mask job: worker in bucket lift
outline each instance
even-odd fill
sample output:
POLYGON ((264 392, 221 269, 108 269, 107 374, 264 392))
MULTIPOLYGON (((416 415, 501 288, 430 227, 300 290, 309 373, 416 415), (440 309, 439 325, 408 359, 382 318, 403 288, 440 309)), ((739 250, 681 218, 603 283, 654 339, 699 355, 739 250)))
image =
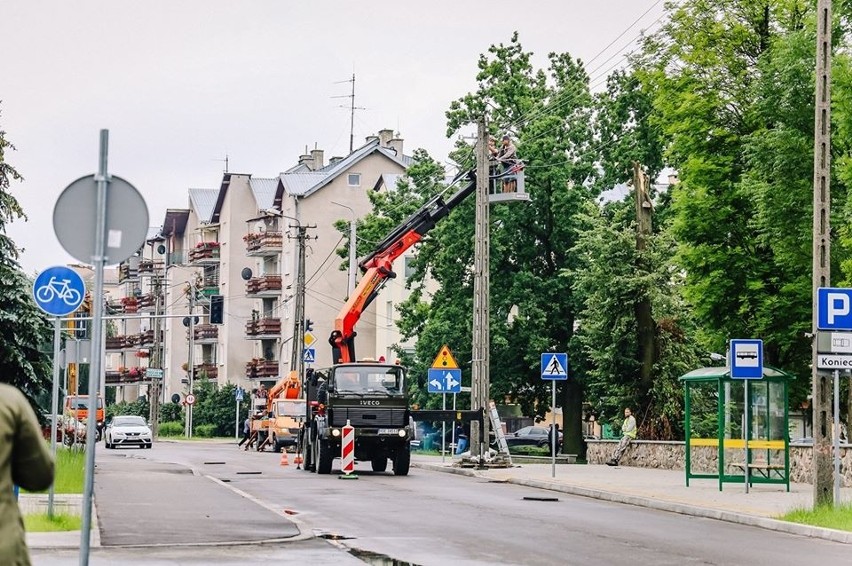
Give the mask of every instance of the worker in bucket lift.
MULTIPOLYGON (((494 159, 501 163, 503 167, 503 176, 512 175, 518 163, 516 146, 512 143, 510 136, 507 134, 502 136, 501 145, 498 149, 492 142, 490 145, 490 152, 494 159)), ((505 193, 516 192, 517 180, 513 177, 511 178, 504 178, 502 190, 505 193)))

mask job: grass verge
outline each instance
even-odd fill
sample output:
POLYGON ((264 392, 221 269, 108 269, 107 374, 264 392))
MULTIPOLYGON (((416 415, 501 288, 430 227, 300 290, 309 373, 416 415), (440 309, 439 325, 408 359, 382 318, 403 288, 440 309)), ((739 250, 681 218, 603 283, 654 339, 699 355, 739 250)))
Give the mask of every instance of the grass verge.
POLYGON ((852 531, 852 505, 846 504, 837 507, 827 506, 821 506, 814 509, 796 509, 778 518, 785 521, 845 531, 852 531))
POLYGON ((55 514, 52 520, 46 513, 27 515, 23 516, 26 532, 46 532, 73 531, 81 529, 82 518, 80 516, 63 514, 55 514))
MULTIPOLYGON (((54 493, 61 494, 82 494, 84 485, 85 473, 85 450, 78 448, 69 448, 62 446, 57 446, 57 451, 55 465, 54 493)), ((21 491, 28 494, 26 490, 21 491)), ((40 493, 46 493, 46 490, 40 493)))

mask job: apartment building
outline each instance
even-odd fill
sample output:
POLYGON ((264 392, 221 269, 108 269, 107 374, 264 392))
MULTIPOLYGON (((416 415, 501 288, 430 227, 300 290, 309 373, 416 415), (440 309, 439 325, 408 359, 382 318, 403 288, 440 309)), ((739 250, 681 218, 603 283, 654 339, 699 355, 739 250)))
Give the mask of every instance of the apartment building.
MULTIPOLYGON (((113 354, 107 365, 108 382, 123 389, 149 383, 147 368, 163 369, 163 399, 187 392, 191 367, 194 380, 203 377, 252 389, 263 383, 272 384, 291 369, 293 359, 304 352, 294 352, 295 310, 299 257, 299 232, 305 235, 305 317, 313 322, 315 366, 331 364, 331 348, 326 341, 348 294, 348 275, 336 250, 346 245, 343 235, 334 226, 335 221, 361 218, 371 211, 368 191, 390 189, 385 181, 403 175, 411 159, 403 154, 403 140, 384 129, 346 157, 333 157, 326 163, 323 150, 317 148, 302 155, 295 166, 272 178, 226 172, 217 189, 189 189, 187 208, 166 210, 161 226, 151 232, 140 253, 119 265, 119 296, 111 300, 114 310, 137 317, 122 321, 107 336, 108 352, 113 354), (214 296, 224 297, 223 320, 219 325, 210 323, 210 301, 214 296)), ((358 357, 387 357, 399 337, 393 324, 394 310, 404 288, 405 257, 399 260, 400 279, 390 283, 386 300, 378 300, 363 314, 358 326, 357 351, 358 357)))

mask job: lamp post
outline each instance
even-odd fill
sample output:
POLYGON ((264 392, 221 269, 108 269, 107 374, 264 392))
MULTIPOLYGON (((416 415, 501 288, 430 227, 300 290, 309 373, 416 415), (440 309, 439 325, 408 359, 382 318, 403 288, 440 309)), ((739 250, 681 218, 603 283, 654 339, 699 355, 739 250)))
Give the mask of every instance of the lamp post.
POLYGON ((331 203, 349 210, 352 215, 350 222, 349 245, 349 260, 348 283, 348 295, 350 298, 355 289, 356 269, 357 260, 356 262, 356 215, 354 210, 348 206, 334 201, 330 201, 331 203))

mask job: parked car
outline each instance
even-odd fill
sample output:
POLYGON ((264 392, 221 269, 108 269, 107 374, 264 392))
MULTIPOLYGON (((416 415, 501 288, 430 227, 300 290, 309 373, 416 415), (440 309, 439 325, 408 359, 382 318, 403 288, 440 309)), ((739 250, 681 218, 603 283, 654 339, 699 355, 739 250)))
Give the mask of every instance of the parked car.
MULTIPOLYGON (((547 448, 550 444, 549 429, 541 426, 528 426, 522 428, 515 432, 506 435, 506 441, 509 447, 525 445, 547 448)), ((563 433, 559 430, 557 446, 557 452, 561 448, 563 437, 563 433)))
POLYGON ((126 415, 124 416, 116 416, 108 424, 104 432, 105 446, 108 449, 113 449, 119 446, 138 446, 142 448, 150 449, 152 445, 152 432, 144 418, 139 416, 126 415))

